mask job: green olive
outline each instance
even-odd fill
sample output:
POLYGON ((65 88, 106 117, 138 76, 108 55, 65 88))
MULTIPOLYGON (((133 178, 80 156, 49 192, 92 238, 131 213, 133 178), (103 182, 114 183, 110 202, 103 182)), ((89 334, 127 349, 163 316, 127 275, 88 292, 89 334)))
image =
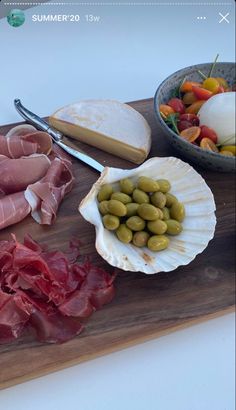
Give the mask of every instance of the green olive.
POLYGON ((153 179, 149 178, 145 176, 140 176, 142 177, 139 177, 137 186, 139 187, 137 188, 143 191, 148 193, 151 192, 155 192, 159 190, 159 186, 157 182, 153 179))
MULTIPOLYGON (((164 219, 164 215, 162 210, 159 208, 157 208, 159 213, 159 219, 163 220, 164 219)), ((163 209, 164 209, 164 208, 163 207, 163 209)))
POLYGON ((166 220, 165 222, 167 226, 167 230, 166 233, 170 235, 177 235, 181 233, 182 231, 182 226, 178 221, 173 219, 168 219, 170 220, 166 220))
POLYGON ((160 208, 164 208, 166 204, 166 198, 165 194, 164 194, 161 192, 156 192, 151 195, 151 203, 157 207, 160 208))
POLYGON ((124 243, 130 243, 132 240, 133 235, 131 230, 124 224, 121 224, 117 230, 116 229, 116 234, 119 240, 124 243))
POLYGON ((159 183, 159 190, 163 193, 167 193, 171 188, 170 182, 168 180, 164 179, 159 179, 160 180, 157 180, 158 185, 159 183))
POLYGON ((108 202, 109 201, 105 200, 100 202, 98 207, 101 214, 104 215, 109 213, 108 208, 108 202))
POLYGON ((185 216, 185 209, 183 204, 179 202, 176 202, 171 206, 170 211, 171 218, 177 220, 178 222, 182 222, 184 220, 185 216))
POLYGON ((109 230, 116 230, 119 226, 120 222, 118 217, 113 215, 107 214, 105 215, 104 215, 102 219, 103 219, 103 223, 105 228, 109 230))
POLYGON ((129 217, 133 216, 137 214, 137 209, 139 205, 140 204, 132 202, 127 204, 126 203, 127 212, 126 216, 129 217))
POLYGON ((112 192, 111 199, 117 200, 123 203, 124 204, 126 204, 132 202, 132 200, 130 196, 124 193, 120 192, 114 192, 113 194, 112 192))
POLYGON ((165 206, 162 210, 163 216, 163 220, 169 220, 170 218, 170 212, 168 208, 166 207, 165 206))
POLYGON ((128 178, 124 178, 126 179, 123 179, 119 181, 120 185, 121 192, 125 193, 126 194, 130 195, 132 194, 135 187, 134 188, 134 184, 132 180, 128 178))
POLYGON ((135 246, 139 247, 143 247, 147 245, 147 242, 150 236, 147 231, 139 231, 134 233, 132 242, 135 246))
POLYGON ((166 207, 168 207, 168 208, 172 206, 174 202, 178 202, 178 199, 173 195, 169 193, 167 193, 166 196, 166 207))
POLYGON ((144 203, 149 203, 150 201, 149 197, 146 193, 141 190, 137 188, 135 190, 134 188, 133 194, 133 198, 134 202, 141 204, 144 203))
POLYGON ((155 234, 160 235, 164 234, 167 230, 167 224, 163 221, 158 219, 158 220, 153 221, 149 221, 147 224, 147 229, 148 227, 149 231, 155 234))
POLYGON ((148 204, 142 203, 144 204, 140 204, 137 211, 138 215, 144 219, 145 220, 151 221, 154 220, 159 219, 159 214, 160 216, 158 209, 154 206, 150 204, 148 204))
POLYGON ((131 217, 127 219, 126 224, 132 231, 140 231, 144 229, 145 227, 145 221, 141 218, 138 216, 131 216, 131 217))
POLYGON ((118 217, 125 216, 127 212, 126 206, 121 202, 117 200, 113 199, 112 199, 108 201, 108 205, 107 205, 109 213, 113 215, 120 216, 118 217))
POLYGON ((147 247, 152 251, 159 251, 163 250, 167 248, 169 244, 169 239, 164 235, 154 235, 150 237, 147 243, 147 247))
POLYGON ((99 192, 98 193, 97 198, 99 202, 106 200, 109 200, 111 195, 113 191, 112 185, 110 184, 103 184, 99 192))

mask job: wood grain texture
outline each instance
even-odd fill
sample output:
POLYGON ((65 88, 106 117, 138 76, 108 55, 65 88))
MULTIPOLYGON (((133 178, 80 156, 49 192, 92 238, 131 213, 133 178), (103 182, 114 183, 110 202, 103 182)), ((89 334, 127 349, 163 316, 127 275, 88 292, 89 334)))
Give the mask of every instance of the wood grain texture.
MULTIPOLYGON (((233 310, 235 301, 235 284, 234 280, 235 260, 235 245, 234 241, 235 215, 234 189, 235 179, 233 174, 222 174, 198 169, 215 195, 217 223, 215 236, 205 251, 187 266, 179 268, 172 272, 149 276, 144 274, 119 271, 116 281, 116 295, 113 302, 94 314, 88 321, 85 331, 78 337, 62 345, 50 345, 37 343, 31 334, 26 334, 17 341, 0 347, 0 389, 81 362, 167 333, 194 323, 197 323, 233 310)), ((78 205, 98 177, 98 173, 78 161, 74 161, 74 172, 77 180, 72 192, 63 201, 55 224, 51 227, 41 227, 29 217, 17 225, 1 231, 0 240, 9 238, 10 233, 14 231, 20 241, 27 231, 36 239, 49 245, 51 249, 65 249, 72 235, 82 239, 81 254, 87 255, 97 264, 112 272, 112 268, 95 252, 94 242, 95 236, 94 227, 85 221, 77 211, 78 205)), ((142 113, 151 126, 153 143, 150 156, 178 156, 165 139, 156 122, 153 111, 153 100, 149 99, 129 104, 142 113)), ((77 144, 86 152, 105 165, 126 168, 134 168, 133 164, 83 144, 77 144)), ((5 133, 10 127, 6 126, 0 128, 0 133, 5 133)))

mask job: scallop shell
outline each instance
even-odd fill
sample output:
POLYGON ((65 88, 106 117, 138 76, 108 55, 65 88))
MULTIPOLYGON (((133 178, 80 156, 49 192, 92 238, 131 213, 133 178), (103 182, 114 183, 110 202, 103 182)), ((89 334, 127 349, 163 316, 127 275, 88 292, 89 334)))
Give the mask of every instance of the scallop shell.
POLYGON ((171 271, 182 265, 187 265, 200 253, 206 248, 210 240, 213 238, 216 224, 215 209, 215 204, 213 194, 202 177, 188 164, 174 157, 168 157, 164 158, 151 158, 135 169, 127 170, 106 167, 88 194, 82 201, 79 207, 79 211, 86 220, 95 225, 96 233, 96 241, 95 245, 98 253, 110 264, 123 270, 128 271, 139 271, 148 274, 171 271), (114 187, 118 189, 120 179, 129 177, 135 182, 143 175, 156 179, 168 179, 171 184, 171 192, 184 204, 186 212, 186 216, 182 224, 184 229, 179 236, 169 236, 170 243, 168 248, 160 252, 153 252, 146 248, 140 248, 136 247, 131 244, 124 244, 118 240, 114 232, 109 231, 104 228, 98 208, 97 194, 101 186, 105 183, 112 183, 114 187))

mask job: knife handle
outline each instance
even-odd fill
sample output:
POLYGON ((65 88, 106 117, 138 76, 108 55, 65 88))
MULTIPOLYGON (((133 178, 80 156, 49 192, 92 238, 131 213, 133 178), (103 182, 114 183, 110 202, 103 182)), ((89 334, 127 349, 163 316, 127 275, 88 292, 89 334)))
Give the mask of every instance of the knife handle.
POLYGON ((104 169, 104 166, 95 160, 91 157, 84 153, 80 152, 69 146, 60 141, 55 141, 57 145, 61 147, 62 149, 68 153, 86 164, 90 166, 101 173, 104 169))
POLYGON ((58 145, 65 151, 74 157, 85 163, 93 168, 98 171, 102 172, 104 168, 101 164, 86 154, 77 150, 70 146, 65 144, 62 142, 63 134, 55 129, 50 127, 48 123, 32 112, 22 105, 20 99, 15 99, 14 104, 16 109, 23 118, 38 129, 46 132, 51 136, 54 141, 58 145))
POLYGON ((22 105, 20 99, 15 99, 14 102, 15 107, 18 112, 25 120, 38 129, 42 131, 44 131, 51 135, 54 140, 55 141, 59 141, 63 138, 63 134, 53 128, 51 128, 49 124, 41 118, 32 112, 22 105))

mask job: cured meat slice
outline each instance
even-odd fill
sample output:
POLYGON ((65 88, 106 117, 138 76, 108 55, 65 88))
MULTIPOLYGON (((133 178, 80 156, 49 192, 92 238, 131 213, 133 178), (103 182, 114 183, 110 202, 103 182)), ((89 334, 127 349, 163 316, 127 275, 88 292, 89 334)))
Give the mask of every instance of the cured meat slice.
POLYGON ((48 315, 43 312, 39 310, 35 310, 30 319, 30 323, 34 328, 36 332, 37 338, 40 342, 55 343, 60 343, 65 342, 69 340, 77 335, 83 330, 84 326, 77 320, 71 317, 64 317, 60 312, 56 312, 53 314, 48 315))
POLYGON ((28 186, 25 192, 25 197, 32 209, 32 216, 38 223, 50 225, 55 220, 57 211, 60 204, 65 195, 72 189, 74 178, 71 169, 62 160, 55 158, 52 162, 44 178, 40 181, 28 186))
MULTIPOLYGON (((39 342, 62 343, 77 335, 83 330, 85 320, 96 310, 112 300, 114 296, 114 277, 103 270, 94 266, 89 262, 81 263, 71 262, 64 253, 58 251, 48 252, 28 235, 25 237, 24 244, 20 244, 12 234, 13 240, 7 241, 0 241, 0 343, 10 342, 20 336, 26 326, 33 329, 39 342)), ((75 257, 75 248, 70 255, 75 257)), ((75 247, 74 240, 71 248, 75 247)))
POLYGON ((8 138, 12 137, 13 136, 21 136, 26 135, 30 133, 35 132, 37 131, 35 127, 31 125, 27 124, 23 124, 14 127, 9 130, 5 137, 8 138))
POLYGON ((1 177, 0 182, 0 192, 6 194, 13 193, 25 190, 29 184, 31 184, 43 178, 50 166, 50 161, 46 155, 42 154, 35 154, 17 159, 10 159, 0 154, 0 173, 1 177))
POLYGON ((20 336, 25 326, 29 319, 30 315, 26 310, 22 310, 16 303, 18 297, 16 295, 8 294, 4 292, 0 289, 0 342, 8 342, 20 336))
POLYGON ((9 158, 19 158, 23 156, 27 156, 33 154, 37 152, 38 147, 36 142, 25 141, 21 138, 18 136, 12 136, 11 138, 7 138, 1 135, 0 136, 0 154, 1 154, 9 158))
POLYGON ((47 155, 49 155, 52 149, 53 143, 52 145, 52 140, 49 134, 45 132, 39 131, 38 131, 22 136, 21 139, 29 143, 36 143, 37 145, 37 153, 41 153, 47 155))
POLYGON ((23 192, 19 192, 17 193, 11 194, 6 196, 2 198, 0 198, 0 229, 2 229, 8 226, 16 223, 22 220, 30 213, 31 209, 29 204, 26 200, 23 192))
POLYGON ((19 158, 23 156, 27 156, 36 153, 40 153, 48 155, 52 149, 52 140, 49 134, 45 132, 38 131, 33 129, 33 130, 20 126, 20 130, 16 127, 10 130, 6 137, 0 135, 0 154, 7 156, 9 158, 19 158))

